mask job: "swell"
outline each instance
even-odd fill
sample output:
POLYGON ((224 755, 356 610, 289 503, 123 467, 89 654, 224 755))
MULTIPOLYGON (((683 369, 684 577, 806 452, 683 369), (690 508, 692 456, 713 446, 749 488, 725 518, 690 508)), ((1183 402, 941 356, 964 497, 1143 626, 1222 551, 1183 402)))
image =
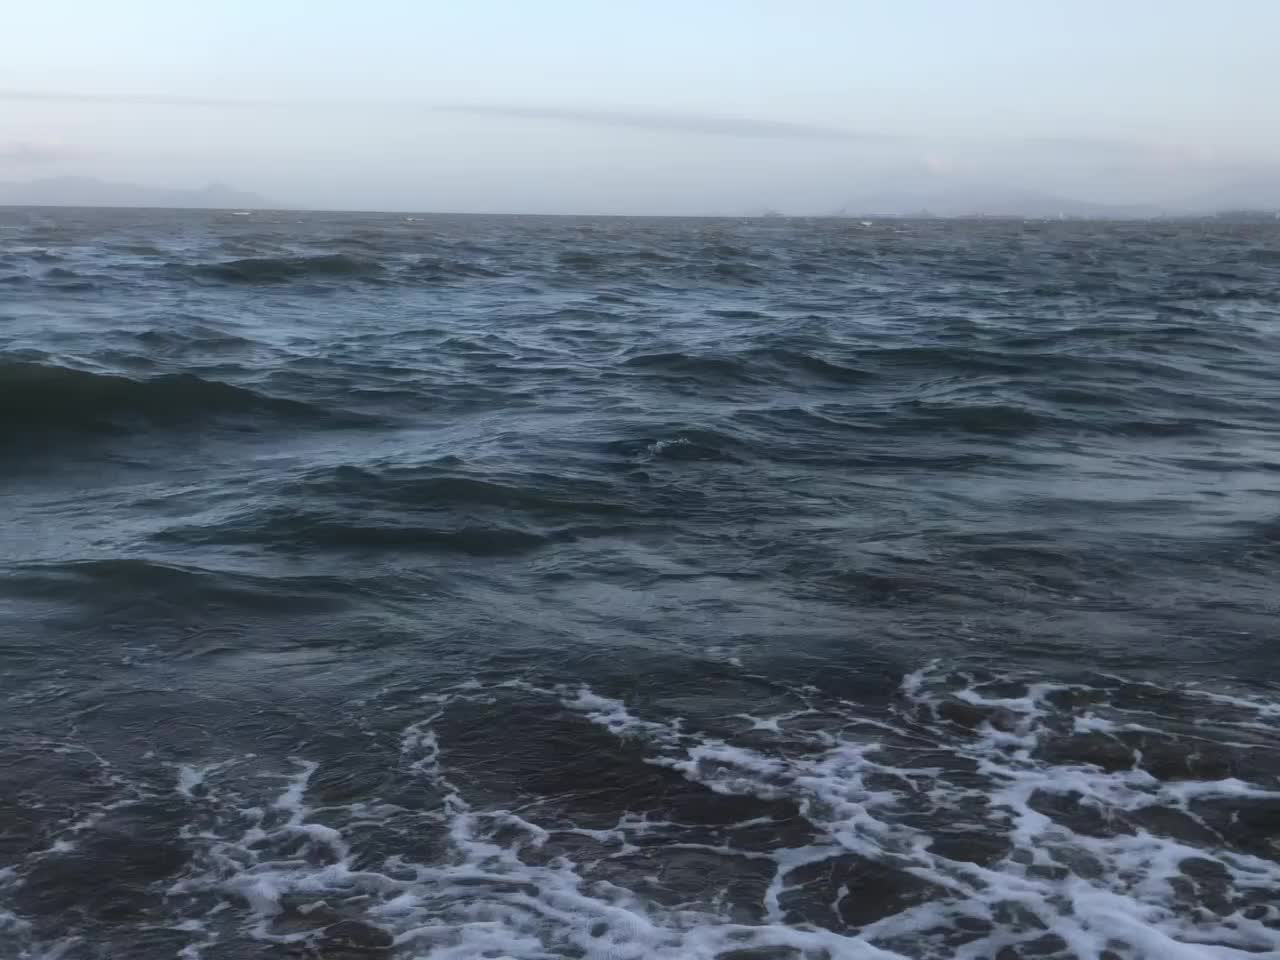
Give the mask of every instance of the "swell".
POLYGON ((245 284, 278 283, 312 278, 323 279, 355 279, 376 280, 384 274, 383 266, 378 261, 346 254, 335 253, 307 256, 250 257, 221 262, 203 263, 185 266, 184 270, 194 277, 224 282, 245 284))
POLYGON ((0 591, 24 601, 50 601, 98 610, 118 605, 121 596, 130 596, 135 604, 158 602, 170 611, 184 610, 190 613, 222 611, 233 609, 257 615, 334 611, 347 608, 357 590, 352 580, 320 577, 263 577, 137 558, 23 564, 7 568, 0 578, 0 591))
POLYGON ((488 508, 563 518, 576 515, 607 516, 627 512, 631 507, 620 498, 617 490, 608 483, 539 472, 527 472, 480 477, 464 473, 458 458, 447 458, 457 465, 397 466, 382 468, 363 468, 348 466, 315 472, 283 486, 282 495, 294 498, 322 498, 354 508, 374 506, 392 509, 409 509, 447 512, 488 508))
POLYGON ((1071 339, 1074 333, 1013 338, 982 347, 964 343, 949 345, 924 342, 910 346, 856 345, 831 341, 823 345, 819 337, 791 338, 766 337, 737 350, 635 349, 614 367, 623 374, 683 383, 727 386, 862 387, 856 395, 873 399, 909 388, 925 400, 940 388, 980 390, 996 385, 1045 401, 1057 395, 1110 406, 1141 406, 1154 399, 1167 409, 1212 408, 1239 414, 1230 393, 1267 374, 1264 367, 1254 362, 1247 348, 1218 343, 1228 360, 1216 365, 1211 361, 1147 355, 1137 344, 1122 351, 1083 351, 1071 339), (1214 399, 1203 396, 1206 376, 1220 381, 1224 387, 1214 399))
POLYGON ((264 347, 259 341, 227 332, 212 326, 196 323, 181 328, 165 328, 157 327, 135 332, 121 330, 121 336, 154 355, 164 357, 197 357, 231 355, 250 355, 264 347))
POLYGON ((657 353, 644 353, 633 356, 622 362, 623 368, 635 370, 642 373, 676 379, 684 379, 703 382, 753 382, 759 379, 744 362, 732 357, 702 356, 692 355, 679 351, 657 353))
POLYGON ((318 509, 276 506, 249 512, 219 523, 172 528, 156 536, 157 541, 185 545, 255 545, 290 554, 315 550, 361 552, 390 550, 397 552, 443 552, 482 557, 512 556, 527 553, 566 536, 541 533, 510 526, 441 518, 433 524, 411 517, 349 514, 318 509))
POLYGON ((783 384, 799 382, 826 382, 839 385, 858 384, 874 379, 875 373, 858 365, 857 359, 846 355, 847 351, 812 349, 779 344, 760 344, 729 354, 698 354, 686 350, 648 351, 635 353, 622 361, 621 368, 627 372, 665 378, 729 384, 783 384))
POLYGON ((455 456, 424 464, 348 466, 312 470, 258 493, 259 506, 211 523, 172 527, 157 536, 159 541, 188 544, 255 544, 282 551, 298 550, 444 552, 483 557, 516 556, 555 543, 634 532, 662 517, 661 507, 638 502, 617 482, 534 471, 480 472, 455 456))
POLYGON ((421 257, 403 272, 401 276, 422 282, 446 282, 467 279, 490 279, 503 276, 502 272, 489 266, 454 258, 438 257, 421 257))
POLYGON ((167 374, 141 379, 24 360, 0 359, 0 438, 13 438, 39 432, 125 433, 148 428, 189 426, 231 417, 260 422, 263 417, 298 421, 351 423, 355 415, 331 411, 301 401, 271 396, 245 388, 187 373, 167 374))
POLYGON ((300 256, 255 256, 215 262, 187 264, 170 264, 168 269, 179 271, 199 281, 215 281, 228 284, 282 284, 303 281, 415 284, 434 285, 473 280, 490 280, 504 277, 502 271, 487 263, 455 258, 423 256, 407 261, 389 251, 370 246, 366 256, 337 252, 300 256))

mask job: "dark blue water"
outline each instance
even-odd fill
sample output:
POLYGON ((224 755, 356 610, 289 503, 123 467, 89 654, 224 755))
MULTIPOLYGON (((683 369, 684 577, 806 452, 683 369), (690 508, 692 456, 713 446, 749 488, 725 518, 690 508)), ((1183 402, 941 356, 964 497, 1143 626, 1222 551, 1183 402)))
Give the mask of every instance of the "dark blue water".
POLYGON ((0 218, 0 956, 31 958, 718 958, 732 960, 847 958, 1222 958, 1280 956, 1280 646, 1280 225, 650 220, 9 209, 0 218))

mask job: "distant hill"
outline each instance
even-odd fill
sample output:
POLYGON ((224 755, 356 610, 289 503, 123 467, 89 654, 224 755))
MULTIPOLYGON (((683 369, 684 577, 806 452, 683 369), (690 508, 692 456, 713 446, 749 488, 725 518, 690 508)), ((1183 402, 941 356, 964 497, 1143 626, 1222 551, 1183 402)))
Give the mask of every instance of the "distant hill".
POLYGON ((1280 175, 1266 177, 1262 176, 1244 177, 1232 183, 1195 197, 1190 205, 1199 212, 1229 211, 1233 213, 1246 211, 1255 214, 1259 212, 1280 212, 1280 175))
POLYGON ((852 198, 844 204, 842 212, 851 216, 909 216, 968 217, 972 216, 1046 218, 1062 216, 1073 218, 1121 219, 1158 217, 1173 212, 1153 205, 1117 205, 1087 202, 1039 192, 977 184, 962 184, 943 189, 882 193, 852 198))
POLYGON ((163 189, 77 177, 60 177, 20 182, 0 182, 0 205, 97 206, 187 208, 269 208, 273 205, 260 195, 236 190, 216 182, 198 190, 163 189))

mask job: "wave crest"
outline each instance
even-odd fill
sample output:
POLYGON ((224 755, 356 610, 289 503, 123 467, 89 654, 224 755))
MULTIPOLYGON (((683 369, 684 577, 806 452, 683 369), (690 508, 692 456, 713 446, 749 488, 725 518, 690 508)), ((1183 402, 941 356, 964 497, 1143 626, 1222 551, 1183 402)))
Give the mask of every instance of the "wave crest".
POLYGON ((231 416, 269 415, 298 419, 325 419, 335 415, 304 402, 260 394, 256 391, 188 373, 163 375, 141 379, 22 360, 0 360, 0 437, 14 437, 34 432, 63 431, 97 433, 125 432, 147 426, 179 426, 231 416))

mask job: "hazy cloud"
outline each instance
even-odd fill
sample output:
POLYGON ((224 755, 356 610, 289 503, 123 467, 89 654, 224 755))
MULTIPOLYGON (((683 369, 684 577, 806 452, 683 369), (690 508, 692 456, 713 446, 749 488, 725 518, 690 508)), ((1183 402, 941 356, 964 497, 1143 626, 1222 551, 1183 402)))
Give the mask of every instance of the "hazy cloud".
POLYGON ((589 127, 633 129, 724 137, 876 144, 938 143, 944 141, 960 145, 1014 146, 1035 151, 1096 157, 1137 158, 1181 152, 1178 148, 1118 139, 1075 136, 1048 136, 995 138, 936 137, 855 130, 837 126, 735 116, 632 108, 590 108, 560 105, 481 103, 450 103, 416 100, 229 98, 178 95, 0 89, 0 101, 18 102, 247 109, 382 110, 417 112, 561 123, 589 127))
POLYGON ((284 105, 279 101, 197 97, 141 94, 103 94, 80 92, 0 89, 0 101, 39 103, 110 104, 225 107, 230 106, 261 106, 284 105))
POLYGON ((457 104, 407 100, 399 101, 259 99, 239 99, 143 94, 108 94, 0 89, 0 100, 26 102, 206 107, 349 109, 401 109, 497 118, 560 122, 588 126, 637 129, 747 138, 840 141, 895 142, 905 138, 886 134, 859 132, 827 126, 742 117, 634 109, 595 109, 558 106, 489 104, 457 104))
POLYGON ((617 127, 723 136, 780 139, 893 142, 904 138, 886 134, 857 132, 833 127, 737 117, 640 110, 606 110, 540 106, 459 104, 434 106, 437 111, 480 116, 553 121, 592 126, 617 127))
POLYGON ((64 159, 69 155, 69 151, 58 147, 20 142, 14 143, 0 143, 0 164, 8 166, 46 166, 64 159))

